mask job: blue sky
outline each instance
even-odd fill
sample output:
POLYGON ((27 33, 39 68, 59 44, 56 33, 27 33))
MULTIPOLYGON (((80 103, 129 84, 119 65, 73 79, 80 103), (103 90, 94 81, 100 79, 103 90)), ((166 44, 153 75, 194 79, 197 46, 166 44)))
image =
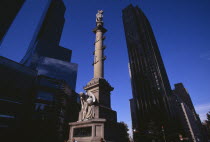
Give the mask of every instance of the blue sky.
MULTIPOLYGON (((175 83, 182 82, 187 89, 198 112, 203 120, 207 111, 210 111, 210 74, 210 27, 210 19, 209 15, 210 11, 210 0, 64 0, 67 9, 65 16, 66 20, 60 45, 66 48, 73 50, 72 62, 78 63, 78 74, 76 91, 79 92, 83 91, 83 86, 92 79, 93 75, 93 65, 92 67, 95 35, 91 32, 95 25, 95 15, 98 9, 104 9, 104 25, 108 30, 106 37, 105 43, 107 47, 105 51, 107 58, 105 62, 105 77, 115 89, 112 93, 112 108, 118 112, 118 121, 124 121, 130 125, 131 121, 130 113, 129 100, 132 97, 130 81, 128 70, 128 56, 122 20, 122 9, 131 3, 139 6, 143 10, 150 22, 154 32, 168 75, 172 88, 175 83)), ((5 38, 0 48, 0 55, 6 55, 15 61, 19 61, 25 53, 31 37, 33 36, 33 30, 29 29, 35 29, 47 0, 27 0, 25 7, 19 14, 5 38)))

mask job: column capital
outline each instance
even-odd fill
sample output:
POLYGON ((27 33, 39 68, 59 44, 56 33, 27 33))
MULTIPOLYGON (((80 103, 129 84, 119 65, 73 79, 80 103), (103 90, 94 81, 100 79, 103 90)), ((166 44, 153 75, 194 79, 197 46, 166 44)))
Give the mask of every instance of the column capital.
POLYGON ((107 29, 106 29, 102 26, 101 25, 96 27, 93 29, 94 34, 95 33, 99 30, 104 33, 108 32, 107 31, 107 29))
POLYGON ((96 86, 102 88, 106 88, 106 90, 110 92, 114 90, 113 86, 112 88, 111 86, 108 82, 108 81, 103 78, 94 78, 90 81, 89 81, 85 87, 82 87, 86 90, 88 90, 92 88, 95 88, 96 86))

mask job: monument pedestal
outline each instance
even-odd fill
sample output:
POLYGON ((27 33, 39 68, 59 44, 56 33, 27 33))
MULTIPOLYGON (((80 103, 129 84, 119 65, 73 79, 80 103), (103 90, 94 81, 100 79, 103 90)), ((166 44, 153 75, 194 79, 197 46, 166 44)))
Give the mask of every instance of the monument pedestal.
POLYGON ((117 116, 116 111, 112 110, 110 106, 110 93, 113 89, 110 85, 105 79, 101 78, 93 78, 84 88, 87 92, 91 92, 96 98, 97 102, 96 101, 93 108, 94 112, 94 118, 92 119, 86 120, 82 120, 83 112, 84 111, 81 111, 78 119, 83 121, 72 122, 74 123, 69 123, 70 127, 69 140, 69 142, 72 142, 73 137, 76 141, 81 142, 100 142, 101 138, 105 139, 106 141, 113 142, 117 142, 117 133, 118 133, 116 125, 117 125, 117 116))
POLYGON ((69 141, 72 142, 73 137, 76 141, 81 142, 100 142, 100 139, 103 138, 104 138, 104 128, 106 120, 104 119, 91 119, 91 120, 75 122, 71 123, 69 123, 70 127, 70 134, 69 141))
POLYGON ((118 139, 118 133, 117 122, 109 121, 108 121, 105 119, 91 119, 91 120, 69 123, 70 127, 69 138, 68 142, 73 142, 72 140, 74 139, 79 142, 101 142, 101 138, 102 138, 107 142, 119 142, 118 139))

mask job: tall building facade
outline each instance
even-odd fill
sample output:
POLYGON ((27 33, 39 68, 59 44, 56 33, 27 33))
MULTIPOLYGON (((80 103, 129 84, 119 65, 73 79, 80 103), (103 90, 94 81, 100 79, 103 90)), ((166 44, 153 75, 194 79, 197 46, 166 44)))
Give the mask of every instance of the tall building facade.
POLYGON ((168 98, 172 94, 170 85, 160 52, 157 44, 150 24, 147 18, 140 8, 130 5, 123 10, 123 20, 126 39, 129 58, 129 66, 131 78, 131 82, 133 98, 130 102, 131 104, 132 119, 133 121, 133 129, 134 139, 137 141, 146 141, 159 140, 170 139, 174 130, 171 126, 172 124, 172 113, 168 98))
MULTIPOLYGON (((75 93, 77 73, 78 64, 71 63, 71 57, 72 51, 62 47, 59 44, 65 20, 64 16, 65 12, 65 6, 62 0, 49 0, 47 6, 46 6, 39 24, 29 47, 26 54, 19 64, 14 62, 11 68, 13 69, 12 79, 7 75, 11 75, 5 71, 5 67, 2 68, 4 80, 9 79, 6 83, 9 84, 15 84, 9 89, 5 87, 5 82, 2 82, 0 93, 0 106, 8 107, 9 110, 22 112, 20 117, 17 118, 22 122, 26 120, 23 116, 24 112, 31 115, 27 117, 29 122, 27 126, 27 130, 23 136, 23 131, 19 131, 20 141, 28 141, 29 139, 33 142, 43 142, 47 141, 56 142, 62 142, 68 138, 68 123, 77 120, 79 108, 77 101, 77 93, 75 93), (24 109, 19 101, 11 100, 16 97, 20 98, 21 94, 14 95, 15 91, 24 90, 30 90, 24 94, 24 99, 31 98, 30 102, 28 101, 28 106, 24 109), (5 102, 4 96, 8 97, 10 95, 12 96, 9 101, 5 102), (11 90, 11 94, 2 92, 3 88, 7 91, 11 90), (14 74, 17 72, 21 72, 23 74, 14 74), (26 87, 30 85, 31 90, 26 87), (28 75, 34 75, 33 78, 28 75), (30 84, 30 81, 35 84, 30 84), (20 80, 20 83, 17 81, 20 80)), ((8 114, 2 114, 3 109, 0 109, 0 130, 6 130, 1 128, 8 124, 20 125, 24 123, 17 123, 12 115, 8 114), (1 125, 3 121, 5 123, 1 125)), ((5 62, 9 59, 6 59, 1 62, 8 65, 11 62, 5 62)), ((3 136, 7 137, 13 133, 9 132, 3 136)), ((14 133, 17 127, 15 125, 13 131, 14 133)))
POLYGON ((24 57, 21 61, 22 64, 38 71, 38 75, 42 75, 50 77, 56 79, 60 80, 64 80, 66 81, 68 85, 70 85, 73 90, 75 90, 76 85, 77 71, 78 65, 74 63, 71 63, 71 59, 72 51, 63 47, 62 48, 59 44, 61 37, 65 20, 64 16, 66 8, 65 7, 63 0, 51 0, 51 2, 43 21, 38 30, 39 30, 37 35, 30 46, 29 47, 24 57))
MULTIPOLYGON (((25 1, 25 2, 20 11, 18 15, 15 19, 13 25, 11 25, 7 33, 2 41, 0 49, 0 55, 7 58, 12 60, 18 62, 23 58, 26 52, 29 47, 33 46, 41 27, 42 27, 46 14, 52 2, 52 0, 44 0, 46 1, 40 0, 32 1, 28 0, 30 1, 25 1), (19 52, 10 52, 12 51, 16 51, 14 50, 19 49, 19 52), (23 36, 26 35, 28 36, 23 36)), ((12 0, 8 0, 9 3, 12 0)))
POLYGON ((38 61, 41 57, 48 57, 57 59, 65 61, 70 61, 71 57, 71 50, 69 50, 60 46, 59 45, 65 20, 64 16, 66 8, 63 2, 63 0, 51 0, 51 2, 46 14, 46 15, 42 24, 38 30, 38 34, 35 38, 35 42, 34 42, 29 46, 28 50, 25 55, 25 56, 21 61, 21 63, 30 67, 35 68, 36 68, 38 61))
POLYGON ((182 83, 178 83, 174 85, 175 87, 173 91, 174 94, 178 95, 179 98, 187 105, 189 109, 191 109, 195 116, 196 116, 196 112, 190 96, 187 90, 182 83))
POLYGON ((38 142, 36 141, 43 142, 49 141, 54 142, 63 142, 68 139, 68 135, 69 129, 68 124, 69 122, 73 122, 77 120, 79 111, 79 106, 77 103, 77 95, 65 81, 56 79, 41 75, 37 77, 36 96, 35 100, 34 101, 34 110, 32 114, 31 132, 30 132, 29 136, 33 138, 32 142, 38 142))
POLYGON ((56 142, 62 142, 68 138, 69 129, 67 123, 76 121, 78 117, 79 110, 79 106, 77 103, 77 93, 72 89, 70 85, 63 80, 61 80, 42 75, 38 75, 36 71, 30 68, 18 63, 1 56, 0 57, 0 79, 1 77, 0 86, 0 139, 5 142, 20 141, 25 142, 29 140, 33 142, 43 142, 47 141, 56 142))
POLYGON ((31 120, 33 109, 33 100, 35 99, 36 93, 35 85, 36 83, 37 72, 29 68, 1 56, 0 57, 0 79, 1 77, 0 84, 0 137, 1 141, 7 142, 18 141, 24 141, 28 139, 26 139, 29 128, 28 126, 31 124, 31 120))
POLYGON ((205 134, 203 130, 201 121, 197 113, 196 112, 190 96, 187 90, 182 83, 178 83, 174 85, 175 87, 173 91, 173 95, 174 99, 173 100, 173 104, 175 108, 177 116, 177 120, 181 123, 180 124, 179 132, 183 139, 188 139, 191 141, 196 142, 203 141, 201 142, 206 142, 205 138, 205 134))
POLYGON ((0 23, 0 45, 1 43, 1 42, 9 28, 15 18, 17 14, 21 8, 25 1, 26 0, 1 0, 0 3, 0 20, 1 18, 0 23))
POLYGON ((66 9, 63 0, 51 0, 51 2, 42 23, 41 24, 37 35, 29 47, 24 57, 20 63, 32 69, 37 70, 37 92, 35 100, 35 107, 33 116, 33 120, 36 124, 34 133, 40 136, 33 140, 43 142, 45 141, 62 142, 68 137, 68 123, 77 120, 77 115, 79 108, 77 111, 77 96, 78 96, 75 92, 76 85, 77 71, 78 65, 74 63, 71 63, 71 59, 72 51, 63 47, 59 45, 65 21, 64 15, 66 9))

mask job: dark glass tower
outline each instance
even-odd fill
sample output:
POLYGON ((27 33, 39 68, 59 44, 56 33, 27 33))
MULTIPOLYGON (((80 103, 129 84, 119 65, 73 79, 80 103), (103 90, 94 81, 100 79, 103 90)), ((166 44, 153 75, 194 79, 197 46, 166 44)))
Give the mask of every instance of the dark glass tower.
POLYGON ((30 131, 28 126, 31 124, 31 120, 33 108, 33 101, 35 97, 36 91, 35 86, 36 82, 37 72, 20 64, 8 59, 1 56, 0 57, 0 112, 0 141, 5 142, 19 141, 23 142, 28 141, 28 139, 26 140, 28 130, 29 131, 30 131))
POLYGON ((59 45, 60 40, 65 20, 64 16, 66 8, 62 0, 52 0, 44 20, 39 31, 34 43, 29 47, 27 52, 25 56, 21 61, 21 63, 31 67, 36 68, 39 58, 45 56, 43 57, 48 57, 65 61, 70 61, 71 55, 71 50, 69 50, 60 46, 59 45))
MULTIPOLYGON (((29 122, 25 124, 24 130, 28 130, 25 133, 20 135, 20 141, 24 142, 25 139, 35 142, 44 142, 48 141, 55 142, 62 142, 68 138, 68 123, 77 120, 79 109, 77 102, 77 98, 78 94, 75 93, 77 70, 77 64, 70 63, 72 50, 61 47, 59 44, 65 20, 64 16, 65 12, 65 6, 62 0, 48 0, 48 4, 43 13, 40 21, 38 25, 33 38, 25 56, 21 62, 23 64, 13 63, 14 69, 12 73, 8 74, 4 66, 2 66, 2 76, 6 79, 3 79, 0 89, 0 106, 6 106, 10 112, 12 110, 21 112, 21 117, 17 117, 23 122, 22 116, 25 112, 25 116, 31 115, 27 117, 29 122), (30 104, 24 108, 13 100, 18 95, 22 95, 30 97, 31 101, 26 101, 30 104), (19 93, 19 91, 25 91, 29 85, 30 81, 36 82, 32 86, 34 90, 28 90, 32 92, 24 92, 24 94, 19 93), (14 97, 8 98, 11 100, 5 100, 3 95, 8 96, 8 94, 2 93, 1 90, 11 91, 11 93, 14 97), (11 89, 5 86, 5 80, 9 77, 7 84, 12 87, 11 89), (29 76, 30 72, 35 72, 34 80, 29 76), (13 108, 9 109, 9 104, 13 108), (29 105, 31 110, 27 110, 29 105), (9 85, 14 82, 15 85, 9 85), (26 114, 25 111, 29 111, 26 114), (21 108, 15 107, 20 106, 21 108), (15 88, 17 86, 20 88, 15 88)), ((0 109, 0 119, 6 121, 3 125, 0 121, 0 126, 6 127, 7 124, 14 123, 11 127, 11 131, 5 134, 5 138, 11 135, 15 137, 12 132, 14 128, 16 128, 15 124, 22 125, 22 123, 18 123, 14 118, 15 113, 8 114, 4 109, 3 114, 0 109)), ((6 63, 2 60, 4 65, 6 63)), ((1 130, 5 131, 5 129, 0 129, 1 130)), ((18 134, 22 132, 20 130, 18 134)))
POLYGON ((77 69, 77 64, 72 63, 70 62, 71 58, 72 51, 63 47, 62 48, 59 44, 61 37, 65 20, 64 16, 66 8, 65 7, 63 0, 51 0, 51 2, 43 22, 39 29, 38 34, 36 37, 35 42, 32 43, 29 47, 26 54, 22 60, 21 59, 21 63, 29 67, 38 71, 38 75, 42 75, 50 77, 55 79, 64 80, 66 81, 68 85, 70 85, 73 90, 75 90, 76 83, 77 69))
POLYGON ((69 127, 68 123, 77 121, 78 117, 79 110, 79 106, 77 103, 77 94, 72 90, 70 86, 65 83, 65 81, 47 77, 41 75, 41 76, 36 77, 38 86, 37 85, 36 92, 37 90, 36 98, 34 102, 34 111, 32 115, 32 119, 31 126, 32 128, 29 137, 33 137, 33 141, 32 139, 31 142, 64 142, 64 140, 68 139, 69 127))
MULTIPOLYGON (((10 142, 17 141, 26 142, 30 139, 31 142, 64 142, 64 140, 68 139, 69 130, 68 123, 77 121, 78 117, 79 110, 79 106, 77 103, 77 95, 66 82, 55 77, 52 78, 41 75, 37 75, 37 71, 18 63, 8 59, 0 56, 0 120, 0 137, 1 141, 6 142, 10 142)), ((61 71, 54 74, 62 74, 62 70, 60 69, 61 71)), ((72 70, 68 70, 69 74, 72 74, 72 70)), ((49 64, 52 66, 57 64, 49 64)), ((65 67, 60 66, 60 68, 65 68, 65 67)))
POLYGON ((169 104, 168 98, 171 94, 171 89, 170 85, 160 52, 157 44, 150 24, 144 13, 142 12, 140 8, 130 5, 123 10, 123 20, 126 39, 129 58, 130 71, 131 75, 131 79, 133 98, 131 102, 131 108, 132 116, 132 120, 137 122, 133 122, 133 126, 134 138, 137 141, 151 141, 152 139, 164 141, 164 134, 167 140, 170 136, 168 136, 172 133, 171 126, 171 122, 172 118, 171 111, 169 104))
POLYGON ((4 36, 8 30, 10 26, 15 18, 17 14, 21 8, 23 4, 26 1, 24 0, 1 0, 0 3, 0 44, 4 36))

